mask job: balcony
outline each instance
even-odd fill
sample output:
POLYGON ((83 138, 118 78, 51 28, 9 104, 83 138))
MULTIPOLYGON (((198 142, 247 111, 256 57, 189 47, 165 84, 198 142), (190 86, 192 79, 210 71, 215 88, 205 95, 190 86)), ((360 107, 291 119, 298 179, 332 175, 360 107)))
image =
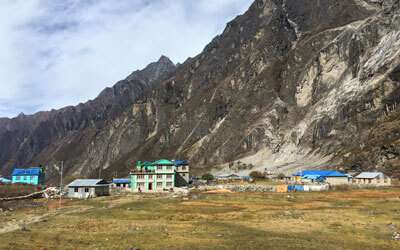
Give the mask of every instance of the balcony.
POLYGON ((154 173, 157 171, 153 170, 143 169, 141 170, 137 169, 133 169, 129 172, 132 174, 145 174, 154 173))

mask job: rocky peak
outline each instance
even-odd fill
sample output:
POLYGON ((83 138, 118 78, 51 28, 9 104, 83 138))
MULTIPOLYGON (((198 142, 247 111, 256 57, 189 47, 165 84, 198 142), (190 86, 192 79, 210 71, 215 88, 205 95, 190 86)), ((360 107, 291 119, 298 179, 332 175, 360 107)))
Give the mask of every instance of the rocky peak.
POLYGON ((157 62, 150 63, 150 64, 146 66, 143 70, 133 72, 131 75, 126 78, 126 80, 130 81, 138 78, 141 79, 145 79, 150 83, 151 83, 160 78, 164 78, 165 77, 169 74, 174 71, 176 67, 174 63, 167 57, 163 55, 164 56, 161 56, 157 62))
POLYGON ((15 163, 27 164, 32 162, 49 163, 55 160, 65 159, 68 174, 75 176, 98 176, 127 173, 130 161, 140 159, 151 160, 159 158, 188 158, 194 168, 212 167, 221 171, 248 172, 253 169, 279 171, 294 171, 298 168, 326 166, 363 169, 371 167, 393 172, 400 167, 399 65, 400 31, 398 12, 399 0, 256 0, 246 13, 229 22, 223 33, 217 37, 198 55, 177 66, 164 56, 141 71, 136 71, 111 88, 107 88, 94 100, 78 106, 43 114, 40 119, 35 116, 19 120, 20 126, 11 126, 8 121, 0 121, 0 163, 7 170, 15 163), (17 128, 12 131, 2 128, 2 125, 17 128))

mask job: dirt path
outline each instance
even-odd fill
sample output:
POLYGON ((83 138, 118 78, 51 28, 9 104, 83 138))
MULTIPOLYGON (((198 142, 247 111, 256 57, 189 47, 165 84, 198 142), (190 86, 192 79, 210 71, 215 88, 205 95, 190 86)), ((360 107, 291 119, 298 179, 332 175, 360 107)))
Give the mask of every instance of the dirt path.
POLYGON ((65 215, 77 212, 84 212, 94 207, 85 206, 87 207, 75 207, 71 209, 69 208, 65 208, 56 210, 46 213, 39 215, 27 215, 23 218, 25 219, 18 220, 14 220, 3 223, 0 227, 0 234, 2 234, 18 230, 22 230, 28 225, 43 221, 48 218, 54 217, 60 215, 65 215))

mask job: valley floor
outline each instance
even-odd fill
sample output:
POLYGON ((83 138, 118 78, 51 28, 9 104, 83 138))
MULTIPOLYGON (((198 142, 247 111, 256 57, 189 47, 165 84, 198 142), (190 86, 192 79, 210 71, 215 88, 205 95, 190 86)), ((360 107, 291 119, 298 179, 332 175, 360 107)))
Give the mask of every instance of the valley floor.
POLYGON ((400 240, 394 241, 392 237, 394 232, 400 232, 400 188, 372 190, 333 191, 320 193, 192 193, 187 197, 174 197, 170 195, 140 195, 128 194, 94 199, 86 201, 67 200, 60 209, 57 201, 35 201, 30 208, 17 208, 12 211, 0 212, 0 249, 128 249, 136 247, 142 249, 400 249, 400 240))

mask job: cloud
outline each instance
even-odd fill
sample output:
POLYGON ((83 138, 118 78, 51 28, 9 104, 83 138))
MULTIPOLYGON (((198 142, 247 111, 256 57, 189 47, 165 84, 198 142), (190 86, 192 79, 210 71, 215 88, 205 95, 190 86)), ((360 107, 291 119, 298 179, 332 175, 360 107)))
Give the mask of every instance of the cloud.
POLYGON ((187 57, 197 55, 211 39, 223 30, 226 23, 246 10, 250 6, 251 0, 198 0, 194 1, 182 0, 50 0, 5 0, 0 3, 0 116, 14 116, 21 112, 28 113, 71 105, 93 99, 104 87, 113 85, 117 81, 124 78, 134 70, 142 68, 149 63, 156 60, 163 54, 168 56, 175 62, 183 62, 187 57))

